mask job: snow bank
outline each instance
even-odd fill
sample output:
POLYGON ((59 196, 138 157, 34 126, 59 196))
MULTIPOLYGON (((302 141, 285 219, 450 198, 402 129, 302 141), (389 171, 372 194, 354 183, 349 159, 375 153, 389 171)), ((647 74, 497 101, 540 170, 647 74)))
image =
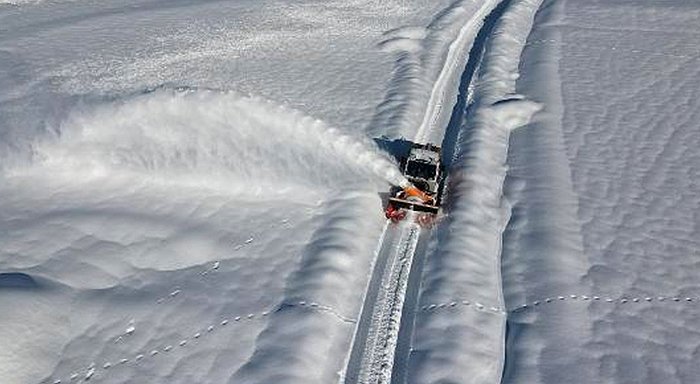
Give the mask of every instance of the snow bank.
POLYGON ((426 28, 407 26, 386 32, 380 46, 396 56, 394 73, 384 100, 379 105, 372 121, 369 125, 370 134, 392 137, 408 137, 417 142, 429 142, 439 145, 444 135, 443 129, 447 124, 450 114, 450 106, 455 103, 461 72, 470 48, 484 19, 498 2, 494 0, 478 1, 456 0, 438 14, 426 28))
POLYGON ((382 217, 366 213, 380 211, 379 200, 376 195, 346 194, 330 201, 324 208, 324 222, 308 243, 298 270, 287 281, 284 299, 275 313, 271 314, 271 322, 256 342, 256 350, 248 363, 231 378, 230 383, 312 383, 325 384, 339 381, 346 364, 345 356, 350 348, 357 319, 348 320, 359 313, 368 277, 364 271, 370 270, 378 237, 366 236, 367 232, 379 235, 384 222, 382 217), (331 307, 333 311, 321 317, 312 312, 319 304, 331 307))
MULTIPOLYGON (((525 73, 518 85, 531 84, 536 91, 527 94, 546 104, 546 108, 531 124, 514 134, 508 161, 510 166, 507 183, 507 197, 513 206, 513 214, 504 235, 503 274, 504 290, 507 306, 512 308, 544 298, 577 295, 591 295, 590 289, 582 281, 589 263, 583 253, 575 199, 570 181, 570 172, 559 130, 562 110, 557 65, 559 55, 556 46, 546 46, 542 52, 531 51, 529 46, 524 56, 525 73), (552 59, 535 67, 528 65, 544 52, 552 59), (540 169, 535 176, 526 171, 534 166, 540 169)), ((525 380, 541 382, 543 376, 556 381, 589 383, 598 381, 587 357, 582 355, 566 356, 569 350, 582 350, 584 341, 590 337, 589 317, 584 306, 564 305, 526 313, 514 313, 509 319, 509 330, 507 342, 507 365, 504 372, 504 381, 508 383, 525 380), (558 340, 553 344, 543 341, 550 338, 558 340)), ((537 24, 558 20, 558 5, 549 5, 538 15, 537 24)), ((556 39, 557 33, 538 29, 529 40, 556 39)))
POLYGON ((243 377, 255 381, 277 372, 285 378, 306 373, 324 384, 342 370, 372 254, 378 232, 374 221, 383 221, 376 189, 398 181, 394 165, 358 136, 365 130, 383 131, 386 127, 369 125, 385 94, 392 92, 391 70, 404 49, 426 57, 435 66, 423 73, 425 97, 464 16, 476 6, 460 0, 463 11, 449 1, 353 1, 293 2, 130 1, 44 2, 39 6, 0 7, 0 168, 0 242, 0 269, 25 275, 45 290, 16 287, 0 296, 1 307, 22 307, 12 313, 0 312, 0 338, 9 345, 0 357, 2 383, 53 382, 84 378, 119 383, 147 380, 175 383, 219 383, 243 377), (434 13, 451 6, 457 12, 440 25, 434 13), (239 95, 256 94, 275 102, 239 95), (269 359, 264 356, 284 356, 290 359, 269 359))
POLYGON ((439 229, 439 242, 434 254, 429 257, 424 271, 425 280, 420 301, 422 307, 465 300, 480 302, 479 306, 494 307, 494 311, 479 312, 468 309, 428 312, 423 312, 417 317, 413 358, 414 367, 408 382, 427 383, 446 381, 465 383, 496 382, 500 378, 504 356, 503 339, 505 331, 504 305, 501 290, 500 262, 503 232, 510 215, 509 207, 503 196, 509 136, 512 130, 527 123, 542 106, 514 94, 520 56, 525 40, 521 37, 528 34, 539 1, 512 2, 505 10, 488 41, 476 80, 472 106, 473 114, 464 122, 456 146, 457 153, 450 172, 449 188, 448 217, 439 229))

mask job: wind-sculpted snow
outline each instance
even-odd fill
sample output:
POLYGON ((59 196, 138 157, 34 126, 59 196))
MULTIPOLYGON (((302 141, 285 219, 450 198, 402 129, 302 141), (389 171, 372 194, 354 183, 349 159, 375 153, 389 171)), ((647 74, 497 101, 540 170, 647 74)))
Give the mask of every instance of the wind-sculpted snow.
POLYGON ((692 383, 699 377, 698 198, 698 46, 700 8, 691 2, 516 0, 381 0, 272 1, 162 0, 86 1, 0 0, 0 365, 1 384, 134 383, 328 383, 357 381, 357 353, 376 335, 383 341, 368 365, 384 380, 412 383, 692 383), (386 260, 399 236, 385 229, 378 192, 405 182, 394 164, 365 134, 442 144, 449 171, 444 220, 406 243, 418 256, 386 260))
POLYGON ((515 133, 511 144, 508 197, 514 203, 513 217, 505 236, 503 274, 508 307, 527 301, 527 309, 510 317, 507 366, 504 375, 504 383, 693 383, 700 375, 696 362, 700 336, 697 324, 698 308, 692 304, 697 294, 698 189, 693 183, 699 164, 696 154, 698 97, 697 4, 684 3, 584 1, 547 1, 539 14, 522 62, 518 91, 544 104, 546 109, 531 124, 515 133), (579 302, 582 307, 549 308, 541 314, 527 313, 543 297, 554 297, 568 291, 602 299, 579 302))
MULTIPOLYGON (((3 307, 17 310, 0 312, 0 335, 7 343, 0 354, 0 370, 5 383, 27 383, 65 379, 92 363, 101 366, 175 344, 201 330, 192 328, 220 321, 226 316, 254 314, 276 306, 282 297, 285 278, 299 261, 306 241, 319 223, 315 218, 316 201, 307 199, 285 200, 279 195, 269 195, 265 199, 232 195, 194 186, 170 185, 164 186, 142 180, 78 180, 58 182, 33 177, 7 179, 2 188, 3 204, 0 213, 2 252, 0 268, 28 275, 40 286, 4 289, 0 298, 3 307)), ((133 382, 142 373, 155 377, 169 377, 169 382, 220 382, 248 358, 248 352, 265 323, 247 324, 245 331, 220 332, 218 337, 199 347, 197 343, 168 359, 150 359, 134 369, 130 365, 95 374, 113 383, 133 382)))
MULTIPOLYGON (((34 146, 33 170, 69 178, 116 177, 123 173, 170 181, 181 180, 186 183, 201 183, 204 175, 207 186, 251 192, 264 188, 284 188, 294 185, 353 189, 378 177, 396 185, 405 181, 396 166, 368 140, 350 136, 299 112, 259 99, 211 91, 176 91, 160 90, 126 100, 93 107, 84 107, 75 111, 54 130, 53 137, 37 140, 34 146)), ((7 170, 11 175, 32 172, 32 167, 7 170)))
MULTIPOLYGON (((561 292, 592 292, 583 280, 588 263, 582 252, 580 226, 576 217, 576 207, 560 134, 552 128, 559 124, 562 109, 557 81, 556 61, 550 66, 542 66, 542 72, 526 72, 520 82, 534 85, 541 91, 530 95, 545 104, 545 110, 529 126, 513 134, 507 184, 507 197, 513 206, 513 213, 504 237, 503 274, 505 298, 508 306, 561 292), (534 165, 542 169, 535 178, 525 172, 534 165)), ((566 352, 572 349, 581 350, 586 339, 590 337, 590 318, 586 312, 586 306, 578 307, 564 307, 538 314, 517 313, 509 319, 508 352, 504 378, 505 382, 518 382, 523 379, 535 382, 563 381, 568 382, 598 382, 587 357, 579 355, 568 356, 566 352), (539 337, 545 338, 556 338, 557 343, 544 343, 539 337), (532 370, 533 364, 541 367, 532 370)), ((545 7, 538 17, 539 23, 548 18, 557 19, 556 6, 545 7)), ((548 49, 548 56, 556 57, 556 51, 548 49)), ((523 60, 532 60, 528 50, 523 60)), ((531 39, 540 38, 537 32, 531 39)))
POLYGON ((279 371, 310 378, 308 361, 323 367, 318 376, 321 384, 341 370, 354 326, 348 319, 358 312, 375 239, 358 234, 381 222, 381 215, 357 215, 358 210, 378 213, 381 209, 376 189, 386 181, 403 182, 395 166, 370 141, 354 138, 300 113, 260 99, 212 91, 157 91, 127 99, 77 108, 47 136, 36 139, 30 161, 6 166, 3 175, 3 208, 0 212, 1 266, 27 278, 5 278, 5 285, 16 289, 1 299, 6 306, 32 292, 25 300, 38 309, 29 325, 34 327, 50 318, 72 318, 69 308, 82 313, 81 320, 21 342, 15 339, 17 318, 4 314, 3 339, 14 341, 4 357, 3 374, 11 382, 37 381, 37 377, 69 378, 74 375, 107 377, 116 382, 129 382, 137 371, 103 367, 121 362, 116 356, 147 356, 143 348, 167 348, 174 338, 182 348, 189 343, 180 332, 188 332, 187 323, 212 321, 210 312, 255 313, 261 307, 281 306, 267 321, 254 324, 245 337, 235 338, 236 352, 222 352, 223 339, 214 344, 193 343, 202 351, 174 360, 145 359, 138 366, 160 376, 178 375, 178 380, 221 380, 229 369, 239 367, 246 383, 279 371), (278 359, 267 360, 269 333, 275 345, 300 359, 280 364, 278 359), (213 364, 224 357, 231 362, 214 365, 209 372, 188 373, 197 360, 213 364), (317 221, 316 206, 330 195, 338 196, 317 221), (117 338, 113 328, 128 321, 139 328, 117 338), (74 301, 64 309, 54 311, 45 301, 54 296, 57 302, 74 301), (30 371, 21 368, 29 353, 40 350, 30 371), (318 342, 306 338, 318 338, 329 346, 318 360, 318 342), (306 299, 312 311, 294 310, 306 299), (334 316, 319 316, 315 308, 326 308, 334 316), (247 364, 247 348, 259 350, 247 364), (301 248, 311 230, 315 233, 308 246, 301 248), (27 282, 42 282, 38 291, 27 282), (159 331, 167 321, 169 331, 159 331), (289 340, 277 345, 284 334, 289 340), (280 290, 287 279, 284 297, 280 290))
MULTIPOLYGON (((0 98, 0 110, 7 113, 8 121, 23 124, 22 131, 31 130, 62 109, 65 101, 75 95, 119 97, 150 87, 169 85, 233 90, 246 94, 253 94, 289 105, 344 131, 356 133, 368 129, 376 106, 382 102, 397 58, 378 47, 384 32, 408 26, 425 28, 452 0, 382 0, 270 1, 165 0, 45 1, 25 1, 17 6, 3 6, 0 11, 0 85, 4 91, 0 98)), ((441 52, 444 43, 434 51, 441 52)))
POLYGON ((279 310, 271 315, 271 322, 257 339, 255 351, 249 362, 232 376, 230 383, 278 383, 321 384, 338 382, 346 360, 355 328, 353 324, 330 317, 319 317, 311 313, 296 314, 289 306, 300 301, 323 303, 346 315, 359 313, 368 277, 363 271, 369 270, 377 238, 362 236, 363 232, 378 233, 383 223, 381 216, 364 214, 380 209, 376 196, 345 194, 329 202, 325 209, 324 222, 308 243, 297 271, 287 280, 285 294, 279 310))

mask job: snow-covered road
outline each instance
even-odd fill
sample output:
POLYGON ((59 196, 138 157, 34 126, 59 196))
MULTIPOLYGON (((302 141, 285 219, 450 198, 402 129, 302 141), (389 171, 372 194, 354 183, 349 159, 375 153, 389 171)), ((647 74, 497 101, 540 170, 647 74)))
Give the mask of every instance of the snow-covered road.
POLYGON ((368 290, 361 318, 368 323, 359 328, 355 336, 355 343, 351 354, 354 355, 349 363, 345 383, 389 383, 392 375, 395 353, 407 285, 414 257, 419 243, 424 244, 425 234, 416 223, 409 221, 401 224, 389 226, 377 259, 379 263, 373 273, 380 275, 377 282, 368 290))

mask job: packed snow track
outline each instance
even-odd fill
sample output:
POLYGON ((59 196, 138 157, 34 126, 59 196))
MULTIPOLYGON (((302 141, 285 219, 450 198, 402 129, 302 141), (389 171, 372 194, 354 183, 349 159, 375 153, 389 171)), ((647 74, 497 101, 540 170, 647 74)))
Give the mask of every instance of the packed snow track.
POLYGON ((369 384, 390 383, 401 320, 409 279, 421 278, 411 273, 415 255, 424 252, 430 230, 422 228, 413 221, 415 213, 411 212, 403 223, 395 224, 387 224, 365 300, 361 320, 356 330, 355 341, 348 366, 345 383, 358 383, 369 384))

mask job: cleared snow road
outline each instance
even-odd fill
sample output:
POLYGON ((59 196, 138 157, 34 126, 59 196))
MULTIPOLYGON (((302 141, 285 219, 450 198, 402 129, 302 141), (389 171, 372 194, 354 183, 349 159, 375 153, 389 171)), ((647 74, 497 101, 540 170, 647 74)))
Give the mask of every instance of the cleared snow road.
POLYGON ((411 272, 415 254, 423 253, 430 231, 422 228, 409 216, 405 221, 397 225, 390 224, 386 227, 384 240, 380 248, 370 284, 367 291, 361 319, 358 325, 344 383, 390 383, 397 341, 399 334, 402 312, 410 278, 417 278, 411 272))
MULTIPOLYGON (((344 384, 375 384, 405 381, 406 367, 412 338, 414 314, 412 309, 417 306, 423 261, 428 251, 429 240, 436 231, 423 229, 409 217, 399 226, 389 224, 386 228, 366 295, 344 379, 344 384)), ((454 143, 470 100, 470 84, 481 60, 485 43, 496 21, 510 2, 489 1, 484 3, 479 13, 467 22, 452 45, 441 74, 433 89, 430 102, 423 122, 417 131, 414 142, 440 142, 445 151, 443 158, 450 159, 455 148, 454 143), (444 113, 443 103, 454 101, 454 110, 445 126, 435 124, 444 113), (469 58, 466 67, 462 67, 467 56, 469 58), (461 72, 457 68, 465 68, 461 72)))

